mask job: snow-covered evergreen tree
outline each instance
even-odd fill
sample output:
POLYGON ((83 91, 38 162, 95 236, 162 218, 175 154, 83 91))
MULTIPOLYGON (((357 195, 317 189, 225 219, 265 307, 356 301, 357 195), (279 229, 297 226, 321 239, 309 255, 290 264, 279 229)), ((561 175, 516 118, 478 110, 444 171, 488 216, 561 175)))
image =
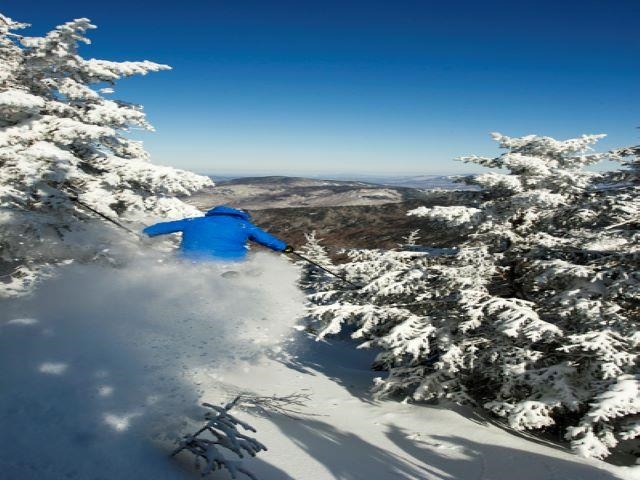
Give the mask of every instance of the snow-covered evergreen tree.
MULTIPOLYGON (((332 262, 326 250, 321 244, 321 239, 316 238, 316 231, 309 233, 305 233, 306 243, 300 247, 299 253, 308 259, 326 268, 332 268, 332 262)), ((322 285, 326 286, 326 284, 332 280, 325 271, 304 260, 300 260, 296 262, 302 269, 302 272, 300 281, 300 285, 303 290, 309 290, 313 291, 322 285)))
POLYGON ((53 265, 76 259, 90 259, 105 248, 109 229, 87 206, 105 216, 127 222, 153 217, 197 215, 197 211, 174 196, 188 194, 210 184, 209 178, 170 168, 151 165, 141 142, 130 139, 126 134, 136 129, 152 129, 139 105, 109 99, 116 81, 124 77, 169 69, 169 67, 148 61, 120 62, 82 58, 77 51, 79 43, 90 43, 84 33, 95 27, 86 19, 77 19, 57 27, 43 37, 21 36, 18 32, 28 26, 0 14, 0 255, 1 295, 12 295, 24 292, 53 265))
POLYGON ((321 291, 312 295, 312 316, 323 321, 322 335, 339 332, 345 323, 355 324, 354 336, 383 349, 376 364, 390 373, 387 378, 378 380, 375 389, 381 394, 399 394, 414 400, 445 398, 472 403, 503 417, 516 429, 558 428, 564 431, 574 450, 585 456, 605 457, 624 440, 629 445, 638 434, 638 404, 640 380, 638 369, 640 282, 638 147, 602 154, 593 153, 591 146, 602 136, 592 135, 564 141, 535 136, 516 138, 493 134, 506 152, 496 158, 468 157, 462 159, 505 172, 481 174, 466 180, 483 188, 483 203, 472 206, 419 208, 409 213, 432 219, 434 227, 472 233, 456 252, 439 254, 399 251, 360 251, 351 253, 351 262, 341 266, 343 273, 368 285, 359 291, 331 289, 331 295, 321 291), (584 168, 606 157, 622 160, 627 169, 613 174, 597 174, 584 168))

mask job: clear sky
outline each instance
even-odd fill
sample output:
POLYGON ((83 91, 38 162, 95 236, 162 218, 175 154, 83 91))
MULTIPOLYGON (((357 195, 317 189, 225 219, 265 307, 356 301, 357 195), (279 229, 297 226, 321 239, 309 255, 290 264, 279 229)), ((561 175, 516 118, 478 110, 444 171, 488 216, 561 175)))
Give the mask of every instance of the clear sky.
POLYGON ((20 0, 3 3, 0 11, 12 18, 34 25, 25 34, 38 35, 72 18, 89 17, 99 28, 91 32, 92 46, 82 48, 83 56, 116 60, 151 60, 171 65, 173 70, 120 82, 114 97, 143 104, 157 132, 141 136, 154 162, 207 173, 311 174, 324 173, 410 173, 433 174, 473 171, 468 165, 450 160, 459 155, 497 153, 487 132, 495 131, 514 136, 533 133, 565 138, 587 133, 608 133, 602 149, 639 143, 640 132, 640 0, 565 0, 353 1, 185 0, 173 2, 141 0, 79 1, 20 0))

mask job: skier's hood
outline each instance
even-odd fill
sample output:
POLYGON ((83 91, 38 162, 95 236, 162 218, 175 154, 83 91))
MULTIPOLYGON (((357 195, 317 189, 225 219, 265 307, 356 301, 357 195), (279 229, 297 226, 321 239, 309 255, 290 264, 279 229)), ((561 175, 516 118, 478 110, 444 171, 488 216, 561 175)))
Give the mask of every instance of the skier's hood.
POLYGON ((206 216, 214 216, 219 215, 234 216, 239 217, 245 220, 249 220, 251 215, 247 212, 229 207, 227 206, 221 205, 213 208, 206 212, 206 216))

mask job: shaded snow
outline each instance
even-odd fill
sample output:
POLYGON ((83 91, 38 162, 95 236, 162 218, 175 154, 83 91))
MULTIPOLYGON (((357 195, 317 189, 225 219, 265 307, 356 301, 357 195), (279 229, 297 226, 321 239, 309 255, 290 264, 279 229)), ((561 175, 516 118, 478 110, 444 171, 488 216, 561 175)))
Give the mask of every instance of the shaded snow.
POLYGON ((195 372, 215 367, 224 369, 240 362, 256 362, 264 353, 278 348, 283 337, 289 335, 303 309, 303 298, 294 285, 299 271, 285 260, 274 254, 262 253, 246 264, 220 265, 199 265, 171 262, 159 263, 156 257, 139 259, 125 269, 71 266, 57 279, 44 283, 34 297, 4 302, 0 311, 0 424, 0 477, 10 479, 87 479, 192 478, 194 474, 166 456, 189 417, 200 420, 199 396, 205 391, 193 378, 195 372), (220 275, 229 270, 239 271, 238 277, 224 278, 220 275))

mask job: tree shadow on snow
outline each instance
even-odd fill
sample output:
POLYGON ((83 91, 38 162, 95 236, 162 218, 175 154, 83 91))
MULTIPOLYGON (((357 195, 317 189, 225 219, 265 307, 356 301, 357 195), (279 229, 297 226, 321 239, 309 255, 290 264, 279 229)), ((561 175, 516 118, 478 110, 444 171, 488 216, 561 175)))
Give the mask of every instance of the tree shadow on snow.
POLYGON ((564 452, 570 452, 565 443, 563 443, 562 439, 545 432, 527 431, 522 431, 512 428, 502 419, 495 417, 492 413, 470 405, 462 405, 443 398, 432 403, 426 402, 418 402, 413 404, 414 407, 427 409, 424 415, 429 415, 428 410, 433 409, 451 411, 472 422, 485 427, 491 425, 500 429, 511 435, 542 446, 564 452))
MULTIPOLYGON (((366 403, 375 403, 371 390, 375 377, 386 376, 386 372, 376 372, 371 370, 371 365, 377 353, 374 349, 357 349, 357 344, 345 334, 318 341, 314 335, 298 332, 295 339, 286 347, 284 355, 280 354, 275 359, 290 368, 304 374, 315 375, 315 372, 321 373, 348 390, 351 395, 366 403)), ((568 450, 559 443, 547 438, 527 432, 523 432, 512 429, 498 419, 492 417, 489 413, 467 405, 461 405, 445 400, 440 400, 434 403, 417 403, 413 406, 424 408, 427 416, 429 409, 434 409, 451 411, 479 425, 493 425, 515 436, 543 446, 565 452, 568 450)))
POLYGON ((317 372, 329 378, 345 388, 353 396, 364 402, 373 403, 371 389, 375 377, 384 376, 385 372, 376 372, 370 369, 377 352, 369 349, 357 349, 357 344, 347 336, 334 336, 328 339, 316 340, 316 336, 305 332, 296 332, 290 342, 284 346, 284 351, 272 357, 277 361, 302 374, 313 375, 317 372))
POLYGON ((454 435, 448 436, 427 434, 423 437, 389 424, 386 435, 392 442, 415 461, 429 464, 434 473, 424 479, 443 479, 447 478, 477 480, 487 479, 498 480, 575 480, 616 480, 621 478, 612 473, 589 464, 578 457, 573 461, 501 445, 481 443, 454 435))
MULTIPOLYGON (((389 426, 386 435, 402 453, 385 450, 351 432, 347 432, 316 419, 296 420, 278 416, 272 420, 283 433, 299 447, 324 466, 329 474, 317 478, 332 478, 344 480, 421 480, 481 480, 485 479, 500 480, 614 480, 621 478, 614 474, 585 463, 581 463, 580 458, 573 461, 504 446, 481 443, 456 436, 433 436, 417 437, 395 426, 389 426)), ((311 480, 311 477, 301 477, 295 480, 311 480)))
POLYGON ((564 452, 568 452, 569 450, 566 445, 562 443, 562 439, 545 432, 527 431, 523 431, 517 430, 511 427, 502 419, 494 416, 491 412, 467 405, 462 405, 449 401, 442 401, 433 407, 455 412, 467 419, 479 425, 485 426, 492 425, 506 432, 511 435, 542 446, 564 452))
MULTIPOLYGON (((388 426, 387 436, 405 455, 401 456, 382 449, 349 432, 342 431, 318 419, 293 420, 278 416, 271 419, 284 433, 325 467, 334 478, 349 480, 417 479, 450 480, 454 479, 531 480, 612 480, 621 478, 575 457, 574 461, 504 446, 480 443, 457 436, 421 436, 401 429, 396 426, 388 426)), ((318 343, 313 335, 299 333, 279 361, 301 373, 313 375, 318 372, 338 383, 360 400, 372 403, 370 389, 374 377, 381 375, 369 369, 376 352, 356 349, 354 343, 347 338, 332 338, 318 343)), ((429 409, 451 410, 479 425, 495 425, 522 439, 570 455, 567 449, 551 441, 525 433, 513 431, 494 419, 470 407, 444 402, 434 405, 423 405, 427 416, 429 409)))
MULTIPOLYGON (((403 480, 427 478, 429 470, 408 458, 403 458, 378 447, 371 443, 350 432, 343 431, 329 424, 316 419, 305 418, 303 421, 280 416, 272 418, 273 423, 291 440, 302 450, 321 464, 330 472, 330 476, 317 477, 317 480, 333 478, 344 480, 396 479, 403 480)), ((295 480, 312 480, 310 476, 295 480)))

